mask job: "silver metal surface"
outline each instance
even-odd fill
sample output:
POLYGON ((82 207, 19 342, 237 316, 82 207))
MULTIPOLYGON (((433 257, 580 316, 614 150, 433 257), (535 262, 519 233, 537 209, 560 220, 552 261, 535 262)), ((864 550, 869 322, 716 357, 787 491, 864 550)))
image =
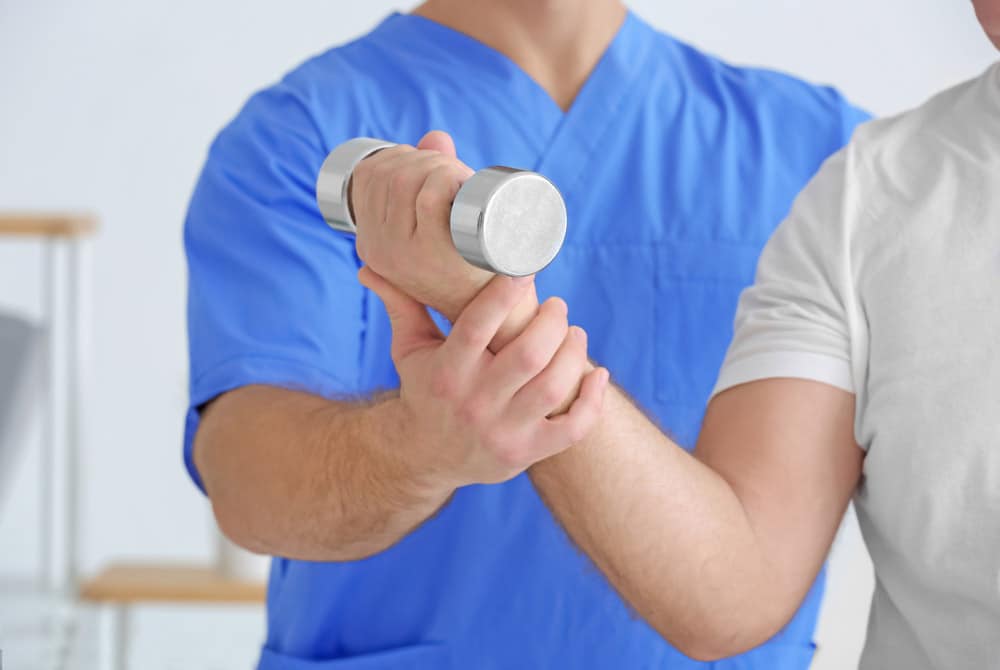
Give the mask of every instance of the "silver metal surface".
POLYGON ((354 168, 363 160, 380 150, 394 146, 396 144, 372 138, 356 138, 342 144, 335 148, 325 159, 316 182, 316 196, 320 211, 327 223, 334 229, 349 233, 356 233, 356 226, 351 212, 349 200, 350 179, 354 168))
POLYGON ((453 242, 461 255, 472 264, 496 273, 512 276, 524 276, 536 273, 548 265, 556 256, 564 241, 567 224, 567 214, 563 199, 555 185, 539 173, 503 167, 491 167, 477 172, 460 188, 452 207, 450 224, 453 242))
MULTIPOLYGON (((452 239, 459 253, 469 262, 488 271, 511 276, 524 276, 537 273, 553 260, 562 246, 567 226, 567 214, 563 198, 553 183, 538 173, 497 166, 481 170, 468 179, 457 194, 451 210, 450 223, 452 239)), ((371 138, 357 138, 334 148, 323 163, 316 184, 316 193, 320 211, 328 224, 335 229, 353 234, 357 231, 349 201, 351 175, 356 166, 367 157, 395 144, 371 138)))

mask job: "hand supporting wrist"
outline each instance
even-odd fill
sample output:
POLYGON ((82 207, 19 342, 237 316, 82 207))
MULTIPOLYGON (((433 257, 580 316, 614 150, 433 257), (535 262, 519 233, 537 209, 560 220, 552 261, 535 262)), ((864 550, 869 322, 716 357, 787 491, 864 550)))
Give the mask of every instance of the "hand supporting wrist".
POLYGON ((463 309, 446 338, 429 317, 426 307, 365 267, 359 275, 363 283, 383 297, 393 330, 392 356, 401 380, 399 401, 401 422, 390 424, 391 440, 404 454, 411 480, 419 481, 424 494, 436 499, 465 484, 504 482, 536 462, 576 443, 596 421, 608 376, 600 370, 591 374, 577 395, 582 370, 587 366, 585 332, 567 324, 567 305, 556 297, 537 307, 530 279, 521 282, 498 276, 463 309), (564 415, 552 418, 566 397, 575 398, 572 409, 564 415), (494 341, 507 343, 496 354, 489 350, 494 341), (497 339, 504 324, 509 331, 497 339))

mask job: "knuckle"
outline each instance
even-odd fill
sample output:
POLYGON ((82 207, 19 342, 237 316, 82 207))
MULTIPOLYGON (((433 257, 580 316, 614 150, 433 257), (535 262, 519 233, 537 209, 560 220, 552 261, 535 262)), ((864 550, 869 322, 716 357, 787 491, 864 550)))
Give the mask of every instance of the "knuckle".
POLYGON ((497 463, 502 467, 506 469, 521 469, 526 462, 526 456, 523 450, 517 445, 506 442, 500 442, 491 450, 497 463))
POLYGON ((440 161, 436 161, 431 173, 434 178, 442 182, 447 182, 457 177, 459 173, 458 166, 454 160, 442 156, 440 161))
POLYGON ((489 339, 489 334, 484 326, 480 324, 467 325, 458 332, 459 340, 460 344, 467 346, 477 346, 489 339))
POLYGON ((438 399, 447 399, 453 397, 457 389, 457 380, 454 371, 446 367, 442 367, 436 371, 431 380, 430 387, 431 396, 438 399))
POLYGON ((494 426, 485 431, 481 437, 481 442, 484 447, 492 453, 499 454, 508 450, 510 446, 510 442, 505 437, 498 428, 494 426))
POLYGON ((444 202, 444 198, 434 188, 425 186, 417 195, 415 206, 418 217, 423 218, 428 218, 434 216, 442 209, 444 202))
POLYGON ((563 401, 568 393, 561 385, 554 381, 548 381, 539 389, 539 396, 542 402, 547 406, 553 406, 563 401))
POLYGON ((526 372, 532 372, 537 371, 543 368, 547 362, 543 352, 536 347, 525 347, 518 351, 516 357, 519 368, 526 372))
POLYGON ((409 189, 414 180, 414 177, 410 171, 402 169, 394 171, 389 178, 390 179, 389 183, 390 191, 394 193, 404 192, 409 189))
POLYGON ((487 414, 487 409, 485 403, 476 396, 461 405, 458 411, 459 418, 465 424, 469 426, 478 426, 484 422, 487 414))

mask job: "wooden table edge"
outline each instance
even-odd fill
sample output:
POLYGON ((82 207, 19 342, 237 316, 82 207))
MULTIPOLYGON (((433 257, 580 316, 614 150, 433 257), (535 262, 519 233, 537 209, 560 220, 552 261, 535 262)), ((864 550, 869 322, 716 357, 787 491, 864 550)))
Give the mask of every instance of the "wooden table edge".
POLYGON ((99 226, 96 215, 84 212, 72 213, 18 212, 0 213, 0 236, 23 236, 72 238, 88 236, 94 234, 99 226))

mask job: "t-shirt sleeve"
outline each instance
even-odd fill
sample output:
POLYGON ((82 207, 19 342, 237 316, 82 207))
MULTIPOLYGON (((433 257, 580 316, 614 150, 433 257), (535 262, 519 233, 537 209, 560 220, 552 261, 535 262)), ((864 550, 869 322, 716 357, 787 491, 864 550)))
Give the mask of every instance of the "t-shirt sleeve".
POLYGON ((315 178, 330 145, 348 137, 323 138, 312 116, 308 95, 284 82, 252 97, 244 108, 214 141, 188 209, 184 239, 189 271, 188 320, 190 367, 190 401, 185 424, 184 460, 195 483, 202 486, 191 454, 201 406, 223 392, 248 384, 270 384, 328 396, 356 393, 362 336, 365 325, 364 293, 355 276, 359 267, 352 238, 329 228, 319 213, 314 194, 315 178))
POLYGON ((790 215, 777 229, 761 255, 754 284, 741 294, 735 322, 735 332, 720 373, 713 395, 735 386, 757 380, 782 377, 816 380, 854 393, 851 359, 852 324, 855 305, 850 256, 854 195, 848 175, 849 148, 829 159, 796 201, 790 215))

